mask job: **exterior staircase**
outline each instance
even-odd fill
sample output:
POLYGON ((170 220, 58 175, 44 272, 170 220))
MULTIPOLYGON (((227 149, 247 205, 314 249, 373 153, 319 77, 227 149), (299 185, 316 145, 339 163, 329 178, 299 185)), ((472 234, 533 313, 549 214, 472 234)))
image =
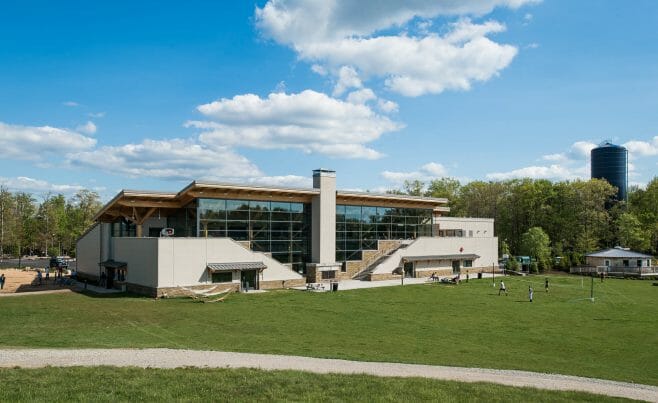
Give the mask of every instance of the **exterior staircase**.
POLYGON ((369 279, 371 272, 382 262, 388 258, 399 250, 408 246, 408 243, 402 242, 395 247, 388 249, 383 250, 376 254, 370 257, 365 263, 365 268, 352 277, 352 279, 357 280, 365 281, 369 279))

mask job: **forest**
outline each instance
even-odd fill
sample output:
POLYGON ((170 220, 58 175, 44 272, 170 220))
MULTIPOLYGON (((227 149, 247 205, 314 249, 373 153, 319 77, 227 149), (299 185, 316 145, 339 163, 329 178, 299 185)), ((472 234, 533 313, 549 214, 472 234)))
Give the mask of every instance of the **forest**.
POLYGON ((457 180, 450 178, 435 179, 427 183, 419 181, 407 181, 402 189, 391 192, 421 196, 447 198, 451 209, 450 216, 494 218, 501 254, 533 256, 544 267, 554 266, 558 260, 564 266, 581 264, 585 253, 609 247, 620 246, 653 255, 658 254, 658 177, 654 177, 645 188, 630 187, 627 203, 613 200, 617 190, 606 181, 597 179, 553 182, 548 180, 521 179, 502 181, 474 181, 463 185, 457 180))
POLYGON ((83 189, 68 199, 62 194, 48 194, 38 201, 32 194, 24 192, 17 192, 13 193, 4 187, 0 186, 0 257, 14 257, 19 255, 60 256, 66 255, 75 256, 75 245, 78 238, 92 225, 94 215, 102 207, 99 196, 96 192, 83 189))
MULTIPOLYGON (((605 181, 597 179, 553 182, 548 180, 521 179, 502 181, 475 181, 463 184, 453 178, 441 178, 426 183, 421 181, 406 181, 403 188, 390 192, 421 196, 447 198, 451 209, 449 216, 495 218, 495 233, 499 237, 500 254, 534 256, 542 269, 554 265, 557 257, 564 266, 581 264, 585 253, 608 247, 620 246, 654 255, 658 254, 658 176, 644 188, 630 187, 627 202, 614 201, 616 189, 605 181)), ((11 192, 0 185, 0 255, 5 257, 25 255, 75 256, 75 242, 93 223, 93 217, 102 206, 98 193, 84 189, 67 199, 63 194, 48 194, 37 200, 34 195, 23 192, 11 192)))

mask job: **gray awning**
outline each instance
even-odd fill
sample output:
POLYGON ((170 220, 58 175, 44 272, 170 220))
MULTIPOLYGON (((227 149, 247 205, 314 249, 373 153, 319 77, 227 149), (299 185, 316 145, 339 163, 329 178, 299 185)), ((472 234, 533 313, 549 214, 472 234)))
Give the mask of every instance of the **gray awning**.
POLYGON ((242 262, 220 263, 207 263, 207 269, 211 272, 222 272, 240 270, 240 271, 249 270, 260 270, 265 269, 268 267, 262 262, 242 262))
POLYGON ((418 261, 426 261, 449 260, 474 260, 481 257, 479 255, 473 254, 451 254, 447 255, 436 255, 414 256, 406 256, 401 259, 411 262, 418 261))
POLYGON ((105 261, 100 263, 99 265, 103 267, 110 268, 123 268, 127 267, 127 263, 115 261, 110 259, 110 260, 105 261))

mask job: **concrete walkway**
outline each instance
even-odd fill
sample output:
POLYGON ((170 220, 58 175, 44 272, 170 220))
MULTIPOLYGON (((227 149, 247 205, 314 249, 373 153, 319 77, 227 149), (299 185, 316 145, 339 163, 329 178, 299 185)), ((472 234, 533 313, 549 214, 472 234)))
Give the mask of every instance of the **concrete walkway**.
MULTIPOLYGON (((376 281, 354 280, 342 280, 338 281, 339 286, 337 291, 371 288, 397 286, 402 285, 400 279, 394 280, 380 280, 376 281)), ((430 282, 428 278, 404 278, 404 285, 429 284, 430 282)), ((330 283, 328 280, 324 283, 324 291, 330 291, 330 283)), ((485 279, 495 277, 490 273, 483 273, 482 277, 485 279)), ((293 289, 302 290, 306 290, 306 286, 296 287, 293 289)), ((470 276, 470 280, 477 280, 477 275, 475 274, 470 276)), ((501 274, 496 274, 495 279, 497 282, 499 277, 504 278, 501 274)), ((461 281, 466 281, 466 275, 461 275, 460 277, 461 281)), ((441 276, 445 278, 451 278, 454 276, 441 276)))
POLYGON ((256 368, 266 370, 296 370, 319 373, 364 374, 386 377, 417 377, 464 382, 486 382, 519 387, 531 387, 550 390, 571 390, 654 402, 658 402, 658 387, 652 386, 572 376, 537 373, 523 371, 452 367, 411 364, 352 361, 291 356, 225 352, 165 349, 85 349, 77 350, 55 349, 0 349, 0 367, 14 367, 37 368, 48 366, 106 366, 154 368, 202 367, 207 368, 256 368))

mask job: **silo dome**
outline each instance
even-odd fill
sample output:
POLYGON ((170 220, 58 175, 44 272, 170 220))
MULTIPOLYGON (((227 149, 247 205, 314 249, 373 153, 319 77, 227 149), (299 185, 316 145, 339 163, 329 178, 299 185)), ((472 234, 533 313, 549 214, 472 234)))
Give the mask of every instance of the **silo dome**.
POLYGON ((627 149, 621 146, 615 145, 609 142, 604 142, 598 147, 591 150, 591 178, 604 179, 617 188, 617 200, 622 201, 627 201, 627 176, 628 154, 627 149))

